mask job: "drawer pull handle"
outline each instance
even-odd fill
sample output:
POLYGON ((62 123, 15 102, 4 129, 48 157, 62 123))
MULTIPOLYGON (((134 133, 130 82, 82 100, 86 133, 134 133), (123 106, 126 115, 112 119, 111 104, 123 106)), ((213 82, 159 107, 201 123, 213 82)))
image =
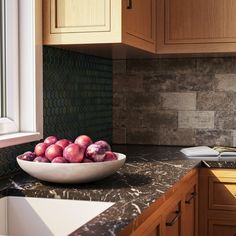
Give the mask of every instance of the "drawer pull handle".
POLYGON ((174 212, 176 213, 176 215, 171 222, 166 222, 166 226, 173 226, 177 221, 181 215, 181 212, 179 211, 174 212))
POLYGON ((196 192, 192 192, 194 193, 191 193, 191 197, 187 200, 185 200, 186 205, 187 204, 191 204, 191 201, 196 197, 197 193, 196 192))
POLYGON ((128 0, 127 10, 128 9, 132 9, 132 0, 128 0))

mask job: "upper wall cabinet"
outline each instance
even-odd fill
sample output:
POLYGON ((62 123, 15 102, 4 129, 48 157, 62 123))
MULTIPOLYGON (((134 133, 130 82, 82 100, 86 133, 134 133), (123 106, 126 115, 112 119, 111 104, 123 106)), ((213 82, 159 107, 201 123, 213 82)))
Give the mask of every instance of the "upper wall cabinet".
POLYGON ((236 52, 236 0, 157 0, 157 53, 189 53, 220 52, 236 52))
POLYGON ((155 52, 156 46, 155 37, 156 39, 156 0, 73 0, 44 0, 44 45, 70 45, 91 44, 122 43, 148 51, 155 52))

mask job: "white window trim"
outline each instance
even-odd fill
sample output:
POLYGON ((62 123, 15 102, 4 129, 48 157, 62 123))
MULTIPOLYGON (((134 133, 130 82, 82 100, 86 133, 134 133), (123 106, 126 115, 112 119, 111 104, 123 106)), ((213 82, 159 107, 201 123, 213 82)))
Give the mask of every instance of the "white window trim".
POLYGON ((5 17, 5 23, 4 32, 5 38, 4 42, 5 46, 5 69, 4 67, 6 78, 6 98, 7 96, 6 103, 6 117, 0 119, 0 134, 4 134, 11 133, 19 131, 19 91, 18 89, 19 85, 18 80, 19 82, 19 68, 18 63, 19 59, 18 46, 19 48, 18 25, 18 2, 13 0, 8 1, 4 1, 5 17))
MULTIPOLYGON (((42 64, 42 0, 18 0, 19 24, 19 59, 19 71, 20 79, 19 88, 18 99, 19 103, 18 108, 14 107, 14 112, 19 109, 18 115, 19 114, 18 120, 19 128, 18 126, 19 133, 13 133, 0 135, 0 148, 29 142, 39 140, 43 138, 43 107, 42 64)), ((17 116, 9 119, 13 121, 17 120, 17 116)), ((8 4, 11 2, 16 2, 16 0, 7 0, 8 4)))

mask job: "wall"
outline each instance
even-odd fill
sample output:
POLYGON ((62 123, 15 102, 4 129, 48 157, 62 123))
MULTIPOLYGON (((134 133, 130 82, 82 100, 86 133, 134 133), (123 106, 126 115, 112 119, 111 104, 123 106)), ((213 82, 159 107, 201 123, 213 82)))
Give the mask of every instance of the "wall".
MULTIPOLYGON (((44 63, 43 66, 43 74, 44 122, 44 137, 51 135, 55 135, 61 138, 66 138, 73 139, 82 133, 90 135, 94 140, 99 139, 104 139, 111 142, 112 136, 112 65, 111 60, 107 60, 91 56, 82 55, 78 53, 55 48, 44 47, 43 56, 44 63)), ((28 150, 33 150, 34 143, 27 144, 4 148, 0 149, 0 177, 9 174, 18 170, 18 166, 15 160, 16 156, 28 150)))
POLYGON ((175 145, 184 145, 188 146, 197 145, 217 145, 236 146, 236 58, 189 58, 163 59, 115 61, 113 63, 113 143, 142 144, 175 145))

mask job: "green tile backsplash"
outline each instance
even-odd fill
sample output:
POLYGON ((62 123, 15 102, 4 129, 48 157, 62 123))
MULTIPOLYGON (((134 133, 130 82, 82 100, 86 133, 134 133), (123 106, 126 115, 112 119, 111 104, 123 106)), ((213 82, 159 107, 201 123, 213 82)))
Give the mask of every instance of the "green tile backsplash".
MULTIPOLYGON (((83 55, 76 52, 50 47, 44 47, 43 52, 43 87, 44 109, 44 137, 51 135, 55 135, 61 138, 66 138, 73 139, 80 134, 87 134, 94 139, 104 139, 111 143, 112 137, 112 61, 92 56, 83 55)), ((16 156, 27 150, 32 150, 34 143, 19 145, 12 147, 2 148, 0 151, 0 177, 11 173, 19 169, 15 160, 16 156)))

